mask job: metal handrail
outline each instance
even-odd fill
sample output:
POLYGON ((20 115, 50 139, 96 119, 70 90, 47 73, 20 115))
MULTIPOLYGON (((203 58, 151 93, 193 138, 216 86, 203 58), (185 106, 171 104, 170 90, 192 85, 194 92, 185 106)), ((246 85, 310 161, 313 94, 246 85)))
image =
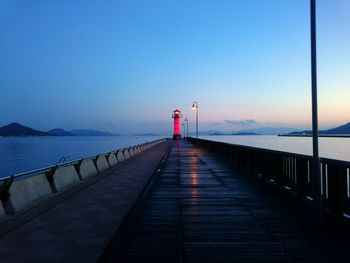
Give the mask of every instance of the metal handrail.
POLYGON ((72 161, 71 157, 69 156, 63 156, 65 157, 61 157, 58 162, 58 164, 65 163, 72 161))

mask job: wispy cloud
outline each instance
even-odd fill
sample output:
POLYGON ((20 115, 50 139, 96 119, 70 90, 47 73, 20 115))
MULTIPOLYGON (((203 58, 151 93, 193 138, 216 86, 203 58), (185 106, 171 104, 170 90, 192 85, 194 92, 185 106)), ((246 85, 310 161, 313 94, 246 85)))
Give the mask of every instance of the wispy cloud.
POLYGON ((221 122, 214 121, 210 121, 209 124, 209 125, 214 126, 222 125, 221 124, 221 122))
POLYGON ((226 123, 234 125, 243 126, 247 126, 258 123, 255 120, 251 119, 246 119, 244 120, 225 120, 225 124, 226 123))

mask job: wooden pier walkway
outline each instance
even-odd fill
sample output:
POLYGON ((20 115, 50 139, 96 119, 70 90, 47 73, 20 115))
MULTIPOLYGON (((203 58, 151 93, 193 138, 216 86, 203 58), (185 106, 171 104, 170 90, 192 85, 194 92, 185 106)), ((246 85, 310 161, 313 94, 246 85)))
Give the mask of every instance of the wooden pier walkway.
POLYGON ((347 226, 326 225, 319 222, 318 212, 314 206, 285 191, 247 174, 235 170, 223 162, 216 156, 185 142, 176 141, 160 172, 154 179, 128 221, 116 235, 101 259, 101 262, 239 262, 350 262, 348 255, 350 235, 347 226))

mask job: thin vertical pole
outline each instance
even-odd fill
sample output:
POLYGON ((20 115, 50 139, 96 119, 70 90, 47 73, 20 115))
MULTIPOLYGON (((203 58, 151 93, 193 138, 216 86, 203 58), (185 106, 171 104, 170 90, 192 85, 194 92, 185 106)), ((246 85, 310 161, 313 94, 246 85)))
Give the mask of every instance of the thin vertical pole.
POLYGON ((198 146, 198 102, 196 105, 196 142, 198 146))
POLYGON ((196 111, 196 143, 198 146, 198 104, 195 100, 192 105, 192 109, 196 111))
POLYGON ((187 139, 189 135, 189 128, 188 130, 189 125, 188 122, 188 118, 186 116, 187 128, 187 137, 186 135, 187 139))
POLYGON ((313 183, 312 185, 313 195, 315 199, 321 202, 320 189, 321 188, 320 181, 320 160, 319 155, 318 132, 318 116, 317 93, 317 71, 316 48, 316 5, 315 0, 310 0, 310 14, 311 36, 311 74, 312 96, 312 127, 313 149, 313 183))

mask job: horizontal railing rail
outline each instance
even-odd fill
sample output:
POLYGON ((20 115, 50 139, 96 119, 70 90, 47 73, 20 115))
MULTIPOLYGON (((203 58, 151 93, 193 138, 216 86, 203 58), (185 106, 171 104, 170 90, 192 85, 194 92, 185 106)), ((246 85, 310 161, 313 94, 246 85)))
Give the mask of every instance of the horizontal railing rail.
MULTIPOLYGON (((198 145, 206 149, 219 155, 234 165, 239 167, 277 184, 279 186, 296 192, 297 194, 310 200, 319 199, 313 195, 312 186, 314 182, 312 176, 312 156, 300 154, 240 145, 231 144, 223 142, 213 141, 202 139, 198 139, 198 145)), ((320 158, 320 196, 322 208, 327 212, 337 217, 346 218, 350 218, 350 162, 326 158, 320 158)), ((191 137, 187 139, 193 144, 197 144, 197 139, 191 137)))

